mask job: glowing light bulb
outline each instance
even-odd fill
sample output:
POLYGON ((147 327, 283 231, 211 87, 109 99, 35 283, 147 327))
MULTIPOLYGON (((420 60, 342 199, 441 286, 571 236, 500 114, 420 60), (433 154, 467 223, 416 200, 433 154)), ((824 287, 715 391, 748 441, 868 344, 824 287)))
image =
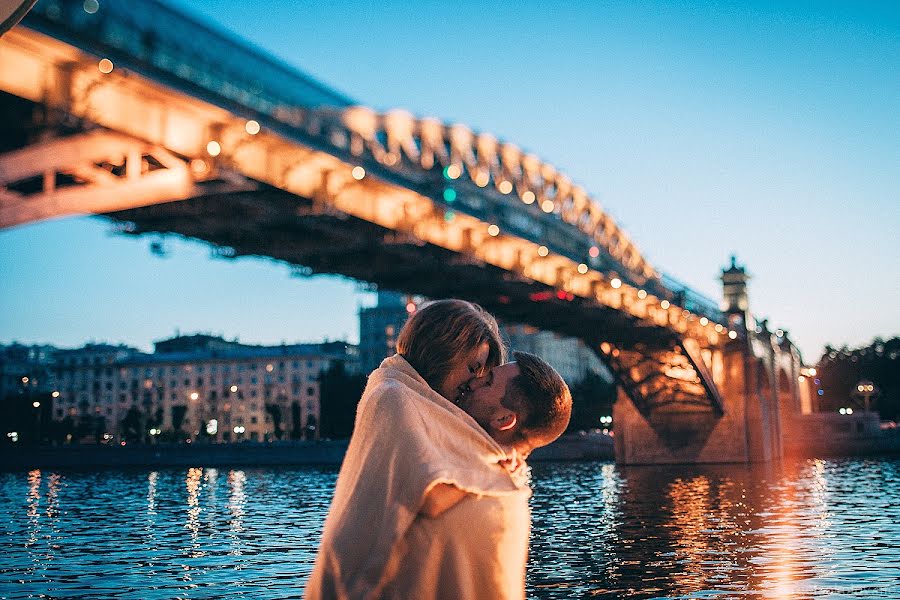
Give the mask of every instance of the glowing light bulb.
POLYGON ((586 274, 588 271, 588 267, 586 264, 582 263, 578 265, 577 269, 580 274, 586 274))
POLYGON ((537 251, 537 252, 539 256, 544 257, 548 256, 549 252, 549 250, 546 246, 540 245, 537 251))
POLYGON ((444 168, 444 174, 447 179, 453 180, 458 179, 461 175, 461 169, 458 165, 452 164, 444 168))
POLYGON ((99 61, 98 66, 99 71, 104 74, 108 74, 111 73, 114 67, 112 61, 106 58, 104 58, 99 61))
POLYGON ((216 141, 209 141, 206 147, 207 152, 210 156, 214 157, 218 156, 221 152, 221 148, 220 144, 216 141))
POLYGON ((644 290, 642 289, 637 292, 638 299, 645 299, 647 296, 647 292, 644 290))
POLYGON ((245 125, 245 131, 251 135, 255 135, 259 133, 261 128, 259 123, 254 120, 248 120, 245 125))
POLYGON ((366 175, 365 169, 361 166, 355 166, 351 172, 352 177, 356 180, 362 180, 366 175))
POLYGON ((512 183, 506 180, 499 182, 498 188, 500 192, 504 194, 508 194, 512 192, 513 187, 512 183))
POLYGON ((499 235, 500 231, 499 227, 495 224, 491 224, 488 228, 488 234, 492 236, 493 237, 495 237, 499 235))
POLYGON ((737 332, 732 330, 733 331, 729 331, 728 336, 729 338, 733 340, 736 339, 737 335, 737 332))
POLYGON ((546 213, 552 213, 554 209, 554 205, 553 201, 548 199, 549 200, 544 200, 541 204, 541 210, 546 213))
POLYGON ((484 187, 490 182, 490 177, 488 173, 483 171, 481 171, 476 174, 475 183, 480 187, 484 187))
POLYGON ((522 196, 522 200, 524 203, 529 205, 534 203, 536 199, 535 195, 532 191, 528 190, 522 196))
POLYGON ((700 320, 700 324, 703 326, 704 326, 708 325, 709 321, 708 318, 704 317, 703 316, 700 320))
POLYGON ((190 161, 190 169, 193 174, 197 176, 201 176, 206 175, 209 171, 209 166, 205 160, 197 158, 190 161))
POLYGON ((598 247, 596 246, 591 246, 588 253, 591 258, 596 258, 598 257, 600 252, 598 247))
POLYGON ((614 278, 610 281, 610 285, 615 289, 619 289, 622 285, 622 281, 618 278, 614 278))

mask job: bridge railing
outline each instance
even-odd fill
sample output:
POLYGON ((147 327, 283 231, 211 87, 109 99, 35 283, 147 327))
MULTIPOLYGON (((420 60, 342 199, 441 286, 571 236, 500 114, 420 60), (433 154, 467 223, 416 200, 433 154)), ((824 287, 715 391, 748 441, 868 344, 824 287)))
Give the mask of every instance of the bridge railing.
POLYGON ((674 303, 696 315, 707 318, 714 323, 726 324, 727 320, 724 314, 719 308, 714 301, 705 296, 669 275, 663 274, 661 279, 663 284, 674 296, 674 303))
POLYGON ((196 94, 201 91, 207 99, 230 101, 248 111, 257 112, 290 123, 292 107, 349 106, 352 100, 242 41, 208 26, 156 0, 135 0, 93 3, 76 0, 47 0, 38 3, 24 19, 23 24, 93 53, 115 59, 126 59, 130 69, 155 78, 178 84, 176 88, 196 94), (195 89, 184 90, 184 83, 193 84, 195 89))

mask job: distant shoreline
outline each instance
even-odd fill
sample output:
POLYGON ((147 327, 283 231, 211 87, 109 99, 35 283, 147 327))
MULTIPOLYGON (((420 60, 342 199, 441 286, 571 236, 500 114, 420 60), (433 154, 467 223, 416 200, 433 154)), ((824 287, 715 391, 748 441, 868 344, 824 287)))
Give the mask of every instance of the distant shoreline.
MULTIPOLYGON (((248 442, 229 444, 178 444, 78 445, 33 447, 23 446, 6 446, 0 449, 0 471, 5 472, 38 469, 172 468, 207 467, 340 466, 349 440, 322 440, 318 441, 248 442)), ((810 442, 790 439, 785 445, 785 456, 797 458, 824 458, 890 455, 900 453, 900 430, 872 438, 810 442)), ((529 462, 560 461, 613 461, 614 457, 612 437, 596 432, 567 434, 549 446, 536 450, 529 462)))
MULTIPOLYGON (((222 467, 232 466, 253 467, 304 465, 315 466, 340 466, 349 440, 321 440, 323 441, 249 442, 230 444, 211 444, 207 443, 179 444, 77 445, 30 447, 4 447, 0 452, 0 471, 17 471, 46 468, 81 469, 107 468, 222 467)), ((534 453, 531 460, 613 460, 612 438, 603 434, 568 434, 553 444, 534 453)))

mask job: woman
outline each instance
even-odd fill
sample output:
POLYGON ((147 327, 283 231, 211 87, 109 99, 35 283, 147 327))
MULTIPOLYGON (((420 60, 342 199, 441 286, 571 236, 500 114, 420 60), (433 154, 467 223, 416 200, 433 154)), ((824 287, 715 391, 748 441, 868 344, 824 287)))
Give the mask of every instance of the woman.
POLYGON ((470 379, 503 362, 505 353, 496 321, 479 306, 459 300, 442 300, 427 305, 410 318, 398 337, 398 354, 388 358, 371 375, 357 411, 355 428, 340 472, 315 565, 306 588, 306 598, 456 597, 523 596, 525 553, 527 549, 527 486, 503 467, 507 457, 502 447, 453 402, 470 379), (460 490, 478 499, 491 499, 492 505, 464 502, 437 519, 447 507, 429 501, 441 486, 460 490), (473 535, 457 535, 460 523, 443 519, 453 512, 471 521, 487 514, 492 520, 473 535), (496 564, 500 556, 521 564, 521 569, 498 569, 496 564), (434 535, 450 542, 428 550, 429 539, 434 535), (478 533, 491 536, 490 544, 479 544, 478 533), (483 557, 485 545, 497 556, 483 557), (444 530, 423 535, 435 526, 444 530))

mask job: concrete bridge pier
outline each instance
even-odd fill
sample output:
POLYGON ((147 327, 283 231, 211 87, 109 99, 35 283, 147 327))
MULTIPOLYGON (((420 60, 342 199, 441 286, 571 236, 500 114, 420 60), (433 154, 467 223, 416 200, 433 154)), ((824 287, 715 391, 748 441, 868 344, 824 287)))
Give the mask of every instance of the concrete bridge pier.
POLYGON ((761 364, 741 348, 742 344, 736 344, 722 353, 723 373, 722 381, 717 381, 723 402, 723 412, 682 406, 674 404, 644 412, 640 412, 621 387, 613 411, 615 430, 614 443, 616 462, 629 465, 652 464, 728 463, 767 462, 781 457, 781 436, 780 417, 776 402, 766 390, 759 387, 761 364))
POLYGON ((783 454, 782 434, 783 424, 799 408, 799 394, 793 382, 801 361, 799 354, 788 340, 786 332, 769 333, 763 321, 760 328, 749 312, 746 289, 747 273, 732 259, 732 265, 722 273, 729 329, 740 330, 741 334, 710 353, 705 361, 721 400, 721 410, 713 403, 705 405, 680 401, 675 397, 659 399, 651 404, 636 404, 621 386, 612 412, 615 425, 614 447, 617 462, 623 464, 741 463, 778 460, 783 454))

